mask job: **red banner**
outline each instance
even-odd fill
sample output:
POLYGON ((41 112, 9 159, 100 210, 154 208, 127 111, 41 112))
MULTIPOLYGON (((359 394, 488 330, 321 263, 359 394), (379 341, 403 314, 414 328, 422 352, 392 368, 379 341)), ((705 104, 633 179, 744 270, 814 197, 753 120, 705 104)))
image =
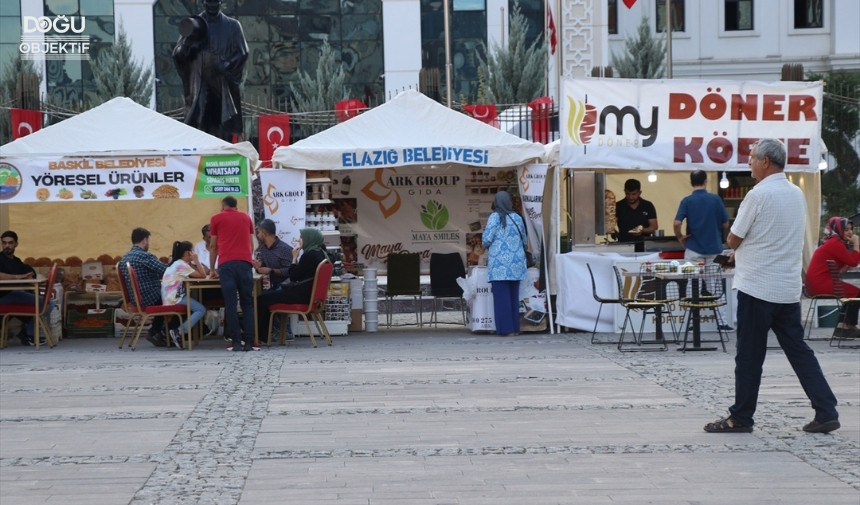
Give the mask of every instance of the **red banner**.
POLYGON ((550 133, 550 118, 552 110, 552 98, 546 96, 535 99, 527 105, 532 109, 532 141, 547 144, 550 142, 551 131, 550 133))
POLYGON ((464 105, 462 108, 472 117, 482 122, 498 128, 499 124, 497 120, 498 115, 496 106, 492 104, 476 104, 474 105, 464 105))
POLYGON ((42 113, 38 110, 19 109, 13 108, 11 111, 11 119, 13 140, 26 136, 41 129, 42 123, 42 113))
POLYGON ((275 149, 281 146, 286 146, 290 144, 290 116, 287 114, 279 114, 275 115, 261 115, 258 122, 259 148, 259 153, 263 168, 271 167, 271 159, 275 149))
POLYGON ((353 98, 354 99, 343 100, 335 104, 336 115, 338 123, 341 123, 349 119, 358 115, 358 113, 369 108, 360 100, 353 98))

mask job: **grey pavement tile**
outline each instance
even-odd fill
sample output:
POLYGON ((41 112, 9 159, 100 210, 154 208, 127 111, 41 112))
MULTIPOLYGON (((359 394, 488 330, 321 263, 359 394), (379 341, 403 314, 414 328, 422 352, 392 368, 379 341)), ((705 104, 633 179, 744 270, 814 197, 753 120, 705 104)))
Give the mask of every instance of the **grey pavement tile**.
POLYGON ((733 348, 727 353, 618 353, 613 346, 588 344, 589 334, 536 334, 505 338, 453 330, 400 329, 336 337, 332 347, 311 348, 307 339, 250 353, 227 353, 220 338, 205 339, 193 352, 155 348, 142 341, 137 351, 118 350, 114 339, 69 339, 53 349, 9 348, 0 350, 0 504, 32 503, 162 505, 201 503, 218 505, 317 504, 477 505, 745 503, 787 505, 859 503, 860 493, 860 350, 835 350, 822 341, 811 343, 840 401, 842 429, 829 435, 805 434, 799 428, 813 416, 811 408, 781 351, 769 351, 753 434, 707 434, 701 426, 723 415, 733 396, 733 348))

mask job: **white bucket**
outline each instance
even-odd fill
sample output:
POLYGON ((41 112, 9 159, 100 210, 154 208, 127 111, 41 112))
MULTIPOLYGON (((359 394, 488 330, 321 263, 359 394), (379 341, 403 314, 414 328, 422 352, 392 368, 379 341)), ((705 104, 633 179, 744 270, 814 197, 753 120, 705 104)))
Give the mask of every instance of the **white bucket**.
POLYGON ((374 299, 369 299, 365 298, 364 303, 364 313, 373 312, 374 314, 378 312, 378 300, 374 299))
POLYGON ((365 331, 370 332, 374 332, 378 331, 378 313, 374 311, 375 312, 365 312, 364 317, 365 331))
POLYGON ((365 268, 363 271, 363 276, 365 280, 365 281, 372 280, 376 280, 377 278, 377 270, 375 269, 369 269, 365 268))

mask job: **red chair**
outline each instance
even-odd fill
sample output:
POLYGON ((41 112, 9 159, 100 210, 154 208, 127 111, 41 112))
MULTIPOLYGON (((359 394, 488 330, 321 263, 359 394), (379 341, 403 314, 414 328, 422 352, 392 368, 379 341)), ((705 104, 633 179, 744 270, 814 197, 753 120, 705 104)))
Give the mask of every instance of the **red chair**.
POLYGON ((307 317, 308 314, 313 318, 317 328, 331 347, 332 341, 324 321, 323 312, 333 271, 333 264, 328 260, 324 260, 317 266, 309 303, 305 304, 289 304, 281 303, 269 305, 269 310, 271 314, 268 330, 268 345, 271 345, 271 337, 275 315, 281 316, 280 333, 280 344, 285 344, 287 322, 286 317, 293 314, 301 316, 306 324, 313 348, 318 346, 307 317))
MULTIPOLYGON (((142 315, 142 322, 137 325, 135 335, 130 344, 131 349, 134 350, 144 327, 145 320, 149 317, 161 317, 173 315, 178 316, 180 328, 182 325, 182 318, 186 315, 187 311, 186 305, 174 304, 176 305, 159 305, 143 306, 141 302, 142 298, 138 278, 134 269, 129 262, 127 265, 127 270, 134 297, 132 304, 133 311, 142 315)), ((190 331, 183 336, 182 348, 190 349, 190 331)))
MULTIPOLYGON (((834 260, 826 260, 827 267, 833 283, 833 293, 836 298, 840 316, 840 320, 844 320, 846 304, 860 303, 860 298, 849 298, 847 294, 842 280, 840 277, 840 269, 834 260)), ((856 340, 856 339, 837 336, 837 329, 835 326, 830 341, 830 345, 843 348, 842 342, 848 340, 856 340)), ((859 346, 844 346, 845 347, 856 348, 859 346)))
MULTIPOLYGON (((8 339, 8 319, 11 317, 36 317, 43 318, 38 327, 44 330, 49 347, 53 348, 56 345, 50 330, 50 324, 43 319, 48 313, 49 306, 54 294, 53 286, 56 281, 57 273, 57 266, 53 265, 50 270, 48 275, 43 297, 39 305, 39 309, 37 314, 35 304, 0 304, 0 312, 3 316, 2 321, 2 328, 0 328, 0 348, 6 347, 8 339)), ((34 335, 34 340, 38 350, 40 335, 34 335)))
POLYGON ((135 334, 137 327, 145 324, 147 316, 144 312, 138 311, 138 307, 130 293, 128 287, 128 280, 122 273, 119 262, 116 264, 116 270, 120 278, 120 282, 123 299, 123 310, 130 315, 127 323, 122 323, 124 328, 118 348, 122 349, 126 337, 130 329, 134 329, 135 334))

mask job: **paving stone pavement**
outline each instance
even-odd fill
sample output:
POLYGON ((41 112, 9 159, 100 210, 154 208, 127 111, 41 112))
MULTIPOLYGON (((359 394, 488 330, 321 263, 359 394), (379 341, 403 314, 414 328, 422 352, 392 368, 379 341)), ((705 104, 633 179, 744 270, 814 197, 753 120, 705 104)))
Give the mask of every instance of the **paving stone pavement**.
POLYGON ((115 339, 66 339, 53 349, 35 350, 14 345, 0 351, 0 502, 4 504, 334 504, 717 504, 852 504, 860 503, 860 350, 833 348, 822 342, 811 343, 840 402, 841 429, 827 436, 800 431, 813 413, 781 351, 769 350, 753 434, 706 434, 701 426, 722 416, 733 398, 733 352, 681 353, 619 353, 613 345, 590 345, 590 333, 532 334, 503 338, 450 327, 436 330, 406 328, 336 337, 332 347, 311 348, 307 339, 250 353, 228 353, 219 339, 205 340, 191 352, 140 345, 137 351, 117 350, 115 339))

